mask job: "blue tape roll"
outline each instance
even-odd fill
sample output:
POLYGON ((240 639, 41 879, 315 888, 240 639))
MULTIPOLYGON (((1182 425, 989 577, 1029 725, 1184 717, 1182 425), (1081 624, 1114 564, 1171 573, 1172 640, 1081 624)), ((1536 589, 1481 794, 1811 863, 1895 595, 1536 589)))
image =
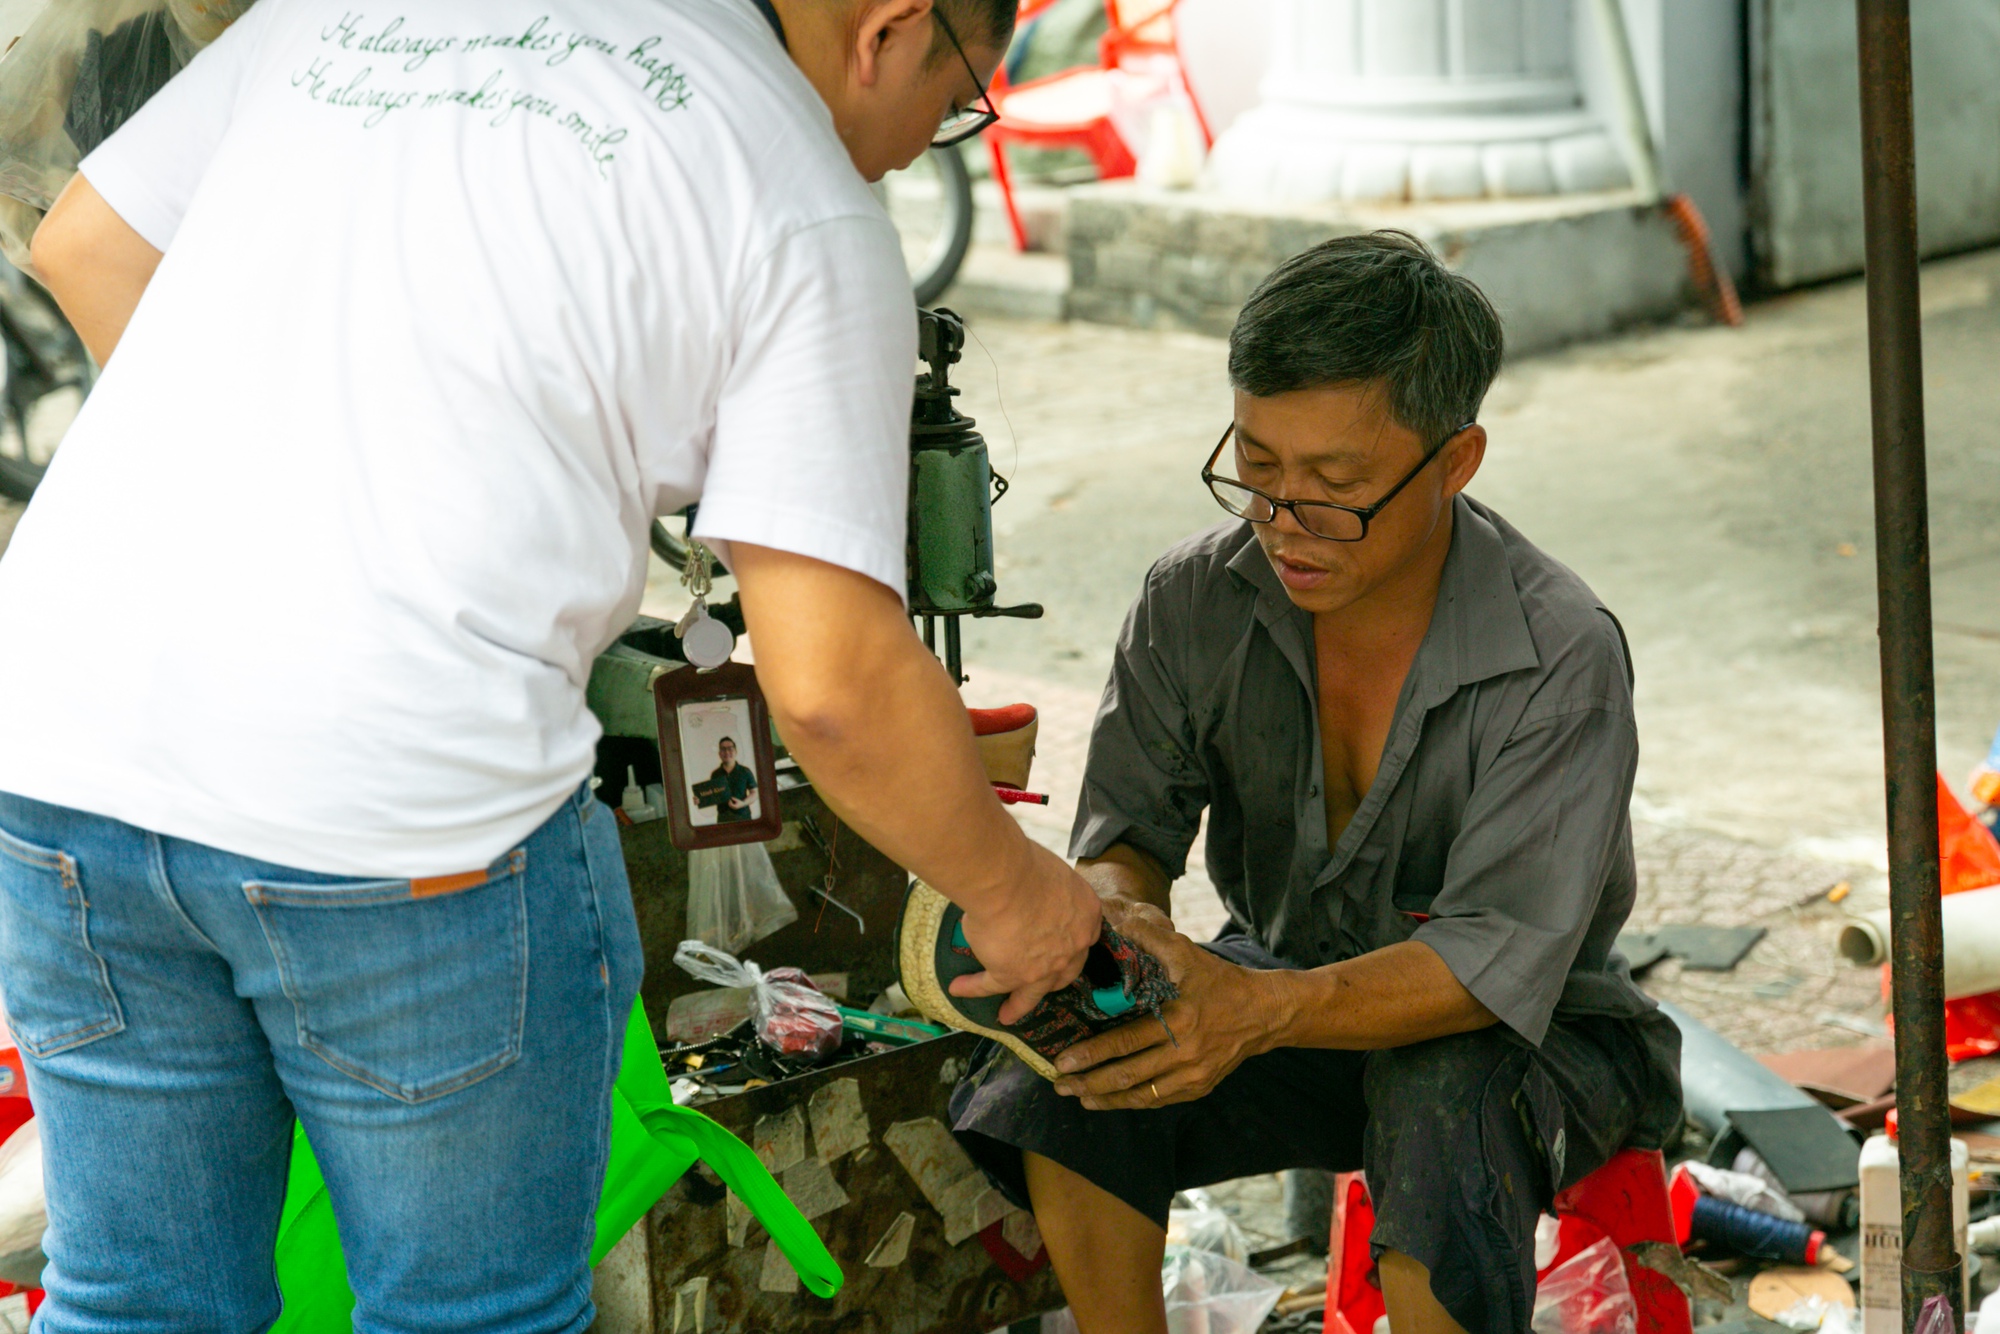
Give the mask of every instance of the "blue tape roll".
POLYGON ((1809 1264, 1808 1254, 1815 1229, 1804 1223, 1782 1219, 1708 1196, 1701 1196, 1696 1201, 1691 1224, 1691 1236, 1744 1255, 1800 1265, 1809 1264))

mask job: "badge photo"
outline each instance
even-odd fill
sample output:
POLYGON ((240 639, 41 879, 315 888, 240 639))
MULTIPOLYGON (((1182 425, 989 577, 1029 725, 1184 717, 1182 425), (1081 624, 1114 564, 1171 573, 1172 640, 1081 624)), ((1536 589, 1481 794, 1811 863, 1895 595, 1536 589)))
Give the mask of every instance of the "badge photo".
POLYGON ((776 757, 767 708, 752 665, 732 662, 708 671, 684 669, 663 674, 654 684, 660 748, 672 841, 682 850, 691 850, 773 840, 783 831, 775 776, 776 757))

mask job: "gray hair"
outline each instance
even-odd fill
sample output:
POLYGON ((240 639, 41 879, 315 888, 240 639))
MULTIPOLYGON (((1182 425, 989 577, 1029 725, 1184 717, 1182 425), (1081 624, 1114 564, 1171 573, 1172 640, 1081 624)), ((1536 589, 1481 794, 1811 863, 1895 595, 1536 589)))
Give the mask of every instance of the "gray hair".
POLYGON ((1393 419, 1422 438, 1427 451, 1439 448, 1454 430, 1473 421, 1502 362, 1502 323, 1487 298, 1472 282, 1446 268, 1423 242, 1402 231, 1383 230, 1326 241, 1284 262, 1251 294, 1230 334, 1228 368, 1233 388, 1259 398, 1330 385, 1381 385, 1393 419))

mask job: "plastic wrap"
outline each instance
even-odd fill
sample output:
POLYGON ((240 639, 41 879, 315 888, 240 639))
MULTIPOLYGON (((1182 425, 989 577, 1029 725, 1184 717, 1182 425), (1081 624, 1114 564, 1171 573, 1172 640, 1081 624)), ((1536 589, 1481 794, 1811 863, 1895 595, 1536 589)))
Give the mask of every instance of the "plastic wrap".
POLYGON ((79 161, 120 126, 199 51, 249 7, 253 0, 43 0, 0 59, 0 212, 0 249, 18 266, 28 270, 28 244, 42 216, 76 172, 79 161))
POLYGON ((1169 1251, 1163 1264, 1162 1279, 1170 1334, 1256 1334, 1283 1294, 1283 1286, 1216 1252, 1177 1248, 1169 1251))
POLYGON ((1249 1250, 1247 1240, 1233 1219, 1214 1203, 1206 1192, 1196 1189, 1184 1192, 1192 1207, 1170 1209, 1167 1233, 1168 1243, 1218 1254, 1238 1263, 1246 1262, 1249 1250))
POLYGON ((1808 1331, 1818 1331, 1822 1334, 1854 1334, 1856 1323, 1855 1313, 1846 1305, 1830 1302, 1820 1295, 1808 1295, 1776 1315, 1775 1322, 1789 1329, 1808 1331))
MULTIPOLYGON (((1705 1194, 1751 1210, 1794 1222, 1804 1222, 1805 1214, 1774 1182, 1744 1166, 1733 1170, 1714 1167, 1694 1160, 1682 1164, 1705 1194)), ((1754 1151, 1746 1149, 1735 1160, 1741 1164, 1745 1155, 1755 1156, 1754 1151)))
POLYGON ((759 1039, 776 1051, 790 1056, 826 1056, 838 1048, 843 1038, 843 1021, 837 1003, 817 990, 796 969, 775 969, 768 975, 757 964, 740 960, 699 940, 683 940, 674 957, 676 965, 695 978, 722 987, 752 987, 751 1016, 759 1039))
POLYGON ((765 846, 759 843, 745 843, 713 848, 699 848, 688 852, 689 882, 687 934, 731 955, 798 920, 798 911, 782 887, 765 846))
POLYGON ((1915 1324, 1914 1334, 1958 1334, 1949 1298, 1944 1295, 1935 1295, 1925 1300, 1915 1324))
MULTIPOLYGON (((1283 1294, 1283 1286, 1218 1253, 1175 1246, 1168 1249, 1161 1271, 1169 1334, 1256 1334, 1283 1294)), ((1042 1316, 1039 1334, 1078 1334, 1073 1314, 1066 1309, 1042 1316)))
POLYGON ((1531 1325, 1536 1334, 1637 1334, 1637 1312, 1620 1252, 1609 1239, 1598 1240, 1549 1273, 1538 1285, 1531 1325))

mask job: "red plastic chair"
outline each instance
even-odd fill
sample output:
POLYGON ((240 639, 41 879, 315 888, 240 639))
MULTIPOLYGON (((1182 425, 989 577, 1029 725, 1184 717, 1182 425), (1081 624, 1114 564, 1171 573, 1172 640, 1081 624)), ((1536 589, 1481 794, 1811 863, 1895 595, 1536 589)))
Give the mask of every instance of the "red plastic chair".
MULTIPOLYGON (((0 1021, 0 1143, 4 1141, 33 1117, 20 1053, 4 1023, 0 1021)), ((30 1316, 41 1307, 45 1294, 41 1288, 24 1289, 0 1280, 0 1298, 24 1293, 27 1310, 30 1316)))
MULTIPOLYGON (((1629 1248, 1646 1240, 1677 1244, 1662 1153, 1632 1149, 1620 1152, 1596 1172, 1556 1196, 1551 1210, 1560 1221, 1559 1245, 1550 1270, 1605 1236, 1620 1248, 1637 1310, 1638 1334, 1692 1334, 1687 1298, 1664 1276, 1636 1262, 1629 1248)), ((1327 1334, 1370 1334, 1385 1309, 1369 1241, 1374 1225, 1373 1205, 1360 1172, 1337 1175, 1324 1325, 1327 1334)))
MULTIPOLYGON (((1136 172, 1136 157, 1112 121, 1119 79, 1158 80, 1165 90, 1184 96, 1208 145, 1213 137, 1181 63, 1173 18, 1177 0, 1106 0, 1108 30, 1100 40, 1100 65, 1066 70, 1011 87, 998 75, 990 94, 1001 119, 984 133, 1016 250, 1026 250, 1028 238, 1018 210, 1005 149, 1009 143, 1045 148, 1076 147, 1090 154, 1102 179, 1128 178, 1136 172)), ((1025 22, 1047 8, 1055 0, 1022 0, 1017 22, 1025 22)))

